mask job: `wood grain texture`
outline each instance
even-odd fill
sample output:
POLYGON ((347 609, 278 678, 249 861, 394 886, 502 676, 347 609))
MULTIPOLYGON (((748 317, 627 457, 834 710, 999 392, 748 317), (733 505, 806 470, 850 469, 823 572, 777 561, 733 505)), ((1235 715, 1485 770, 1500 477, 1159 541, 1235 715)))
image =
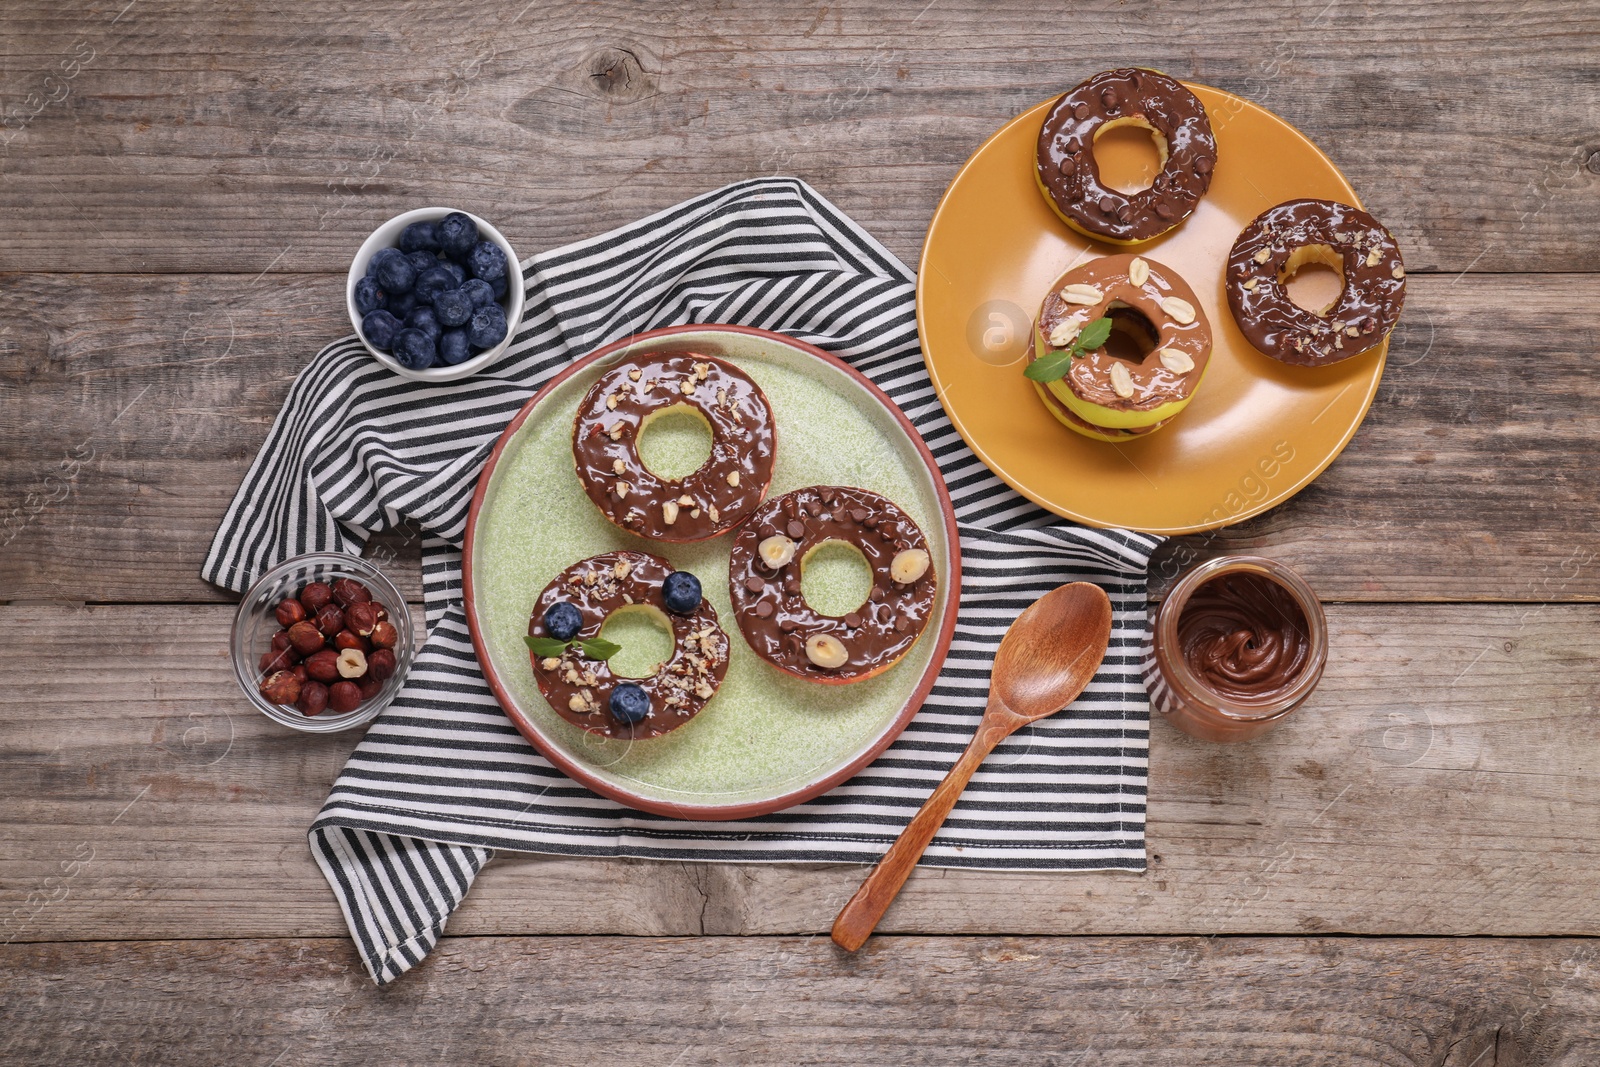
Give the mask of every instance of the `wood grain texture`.
POLYGON ((1589 74, 1600 12, 1574 0, 1534 0, 1509 7, 1422 0, 1374 5, 1343 0, 1163 4, 1093 0, 1064 11, 1023 2, 897 0, 873 5, 658 4, 647 19, 626 2, 519 4, 486 0, 442 6, 395 0, 296 9, 161 2, 90 4, 69 14, 44 0, 5 4, 0 62, 0 210, 10 221, 0 269, 181 272, 340 271, 375 224, 417 203, 450 203, 494 220, 524 255, 626 222, 732 179, 779 173, 804 177, 911 263, 939 196, 959 165, 1001 123, 1103 67, 1137 63, 1238 92, 1284 115, 1329 152, 1372 208, 1396 232, 1412 270, 1600 270, 1600 249, 1573 220, 1592 217, 1600 177, 1592 119, 1600 105, 1600 87, 1589 74))
MULTIPOLYGON (((0 600, 168 602, 227 598, 198 578, 198 568, 224 510, 275 416, 294 375, 324 342, 347 332, 339 281, 329 276, 0 276, 0 412, 0 542, 0 600)), ((1301 570, 1325 598, 1336 600, 1494 599, 1552 601, 1600 598, 1600 471, 1590 459, 1600 433, 1600 364, 1592 356, 1600 342, 1589 307, 1600 306, 1600 275, 1468 277, 1415 279, 1376 404, 1347 451, 1308 490, 1266 515, 1216 534, 1182 539, 1156 561, 1158 577, 1203 554, 1247 549, 1274 556, 1301 570), (1483 318, 1491 304, 1513 351, 1484 343, 1483 318)), ((414 552, 391 568, 409 592, 417 593, 414 552)), ((1261 483, 1242 471, 1238 499, 1217 504, 1241 509, 1261 483)))
MULTIPOLYGON (((1328 671, 1310 705, 1258 741, 1224 747, 1190 740, 1160 722, 1152 724, 1149 872, 1049 875, 918 869, 880 926, 882 933, 1286 933, 1592 935, 1600 931, 1600 821, 1595 818, 1600 769, 1600 714, 1591 657, 1600 637, 1600 605, 1333 606, 1328 671)), ((312 737, 283 730, 248 707, 237 693, 223 651, 229 613, 223 606, 59 607, 0 607, 0 630, 14 637, 0 665, 0 856, 0 941, 340 935, 345 928, 303 836, 356 736, 312 737)), ((823 932, 867 872, 860 866, 674 864, 504 855, 489 865, 449 927, 453 934, 779 934, 823 932)))
POLYGON ((0 1002, 6 1005, 0 1053, 8 1064, 112 1063, 231 1064, 684 1063, 1100 1064, 1109 1067, 1282 1067, 1584 1067, 1600 1057, 1600 953, 1594 941, 1109 938, 883 938, 850 957, 823 938, 681 939, 579 938, 448 938, 415 970, 386 992, 371 987, 347 942, 318 940, 208 941, 16 946, 0 949, 0 1002))

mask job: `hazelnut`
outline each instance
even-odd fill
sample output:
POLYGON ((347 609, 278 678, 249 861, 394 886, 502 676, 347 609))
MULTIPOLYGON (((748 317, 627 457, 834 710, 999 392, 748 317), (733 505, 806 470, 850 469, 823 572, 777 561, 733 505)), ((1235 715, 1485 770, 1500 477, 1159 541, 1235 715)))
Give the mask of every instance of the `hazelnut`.
POLYGON ((374 628, 370 640, 374 648, 393 648, 398 642, 398 633, 393 624, 385 620, 377 623, 374 628))
POLYGON ((366 639, 348 630, 341 630, 333 639, 334 648, 341 651, 345 649, 358 649, 364 652, 368 651, 370 646, 366 639))
POLYGON ((327 708, 329 701, 329 691, 327 686, 318 681, 308 681, 302 687, 296 706, 304 715, 313 716, 319 714, 327 708))
POLYGON ((931 561, 928 553, 921 549, 907 549, 898 553, 891 562, 891 577, 896 584, 909 584, 918 580, 928 571, 931 561))
POLYGON ((766 566, 775 570, 784 566, 793 560, 797 547, 796 542, 780 533, 761 540, 758 546, 758 553, 766 566))
POLYGON ((325 637, 315 624, 307 619, 293 625, 288 631, 289 646, 302 655, 309 655, 323 648, 325 644, 325 637))
POLYGON ((361 636, 369 636, 379 619, 379 608, 371 602, 358 602, 351 605, 345 612, 345 622, 348 629, 361 636))
POLYGON ((397 667, 397 661, 393 651, 386 649, 378 649, 366 658, 366 665, 372 677, 380 681, 386 680, 394 674, 397 667))
POLYGON ((287 630, 280 630, 271 638, 271 648, 275 651, 280 651, 290 647, 290 644, 287 630))
POLYGON ((258 671, 264 675, 269 675, 279 671, 291 669, 298 661, 298 656, 291 648, 281 650, 270 650, 262 655, 258 663, 258 671))
POLYGON ((337 681, 340 676, 338 661, 339 652, 327 649, 315 653, 306 660, 305 666, 310 677, 319 682, 329 683, 337 681))
POLYGON ((805 649, 807 657, 813 664, 826 669, 835 669, 842 666, 847 662, 848 656, 843 644, 835 637, 825 634, 816 634, 806 640, 805 649))
POLYGON ((370 700, 381 692, 384 683, 373 677, 370 672, 356 682, 362 701, 370 700))
POLYGON ((309 615, 314 615, 332 601, 332 591, 328 584, 320 582, 312 582, 303 588, 300 595, 300 600, 309 615))
POLYGON ((367 602, 371 600, 371 594, 367 587, 361 583, 349 578, 340 578, 333 583, 332 588, 333 600, 344 608, 356 603, 367 602))
POLYGON ((285 599, 278 604, 275 610, 276 617, 280 625, 286 628, 306 618, 308 613, 304 607, 297 599, 285 599))
POLYGON ((260 690, 264 698, 273 703, 283 705, 295 703, 301 695, 302 682, 290 671, 282 670, 272 674, 261 683, 260 690))
POLYGON ((355 682, 343 680, 333 684, 329 689, 328 706, 337 713, 346 713, 354 710, 362 701, 361 691, 355 682))
POLYGON ((303 664, 297 664, 291 669, 291 673, 303 684, 307 681, 309 677, 306 669, 303 664))
POLYGON ((322 633, 330 637, 345 628, 343 611, 331 603, 320 610, 315 619, 316 626, 322 633))
POLYGON ((337 654, 337 670, 339 675, 347 679, 357 679, 367 672, 367 659, 365 653, 358 649, 345 649, 337 654))

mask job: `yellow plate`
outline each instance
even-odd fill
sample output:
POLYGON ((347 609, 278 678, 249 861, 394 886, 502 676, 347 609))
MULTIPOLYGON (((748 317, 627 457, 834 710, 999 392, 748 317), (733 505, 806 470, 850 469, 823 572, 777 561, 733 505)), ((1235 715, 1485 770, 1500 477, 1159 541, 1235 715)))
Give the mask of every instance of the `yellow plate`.
POLYGON ((950 419, 975 452, 1000 478, 1043 507, 1077 522, 1169 534, 1203 531, 1242 521, 1285 501, 1310 482, 1338 456, 1358 428, 1378 388, 1388 344, 1325 368, 1288 367, 1256 351, 1236 328, 1221 285, 1227 256, 1240 230, 1264 209, 1297 197, 1323 198, 1361 206, 1346 178, 1303 134, 1267 110, 1218 89, 1188 84, 1206 106, 1218 144, 1218 161, 1209 191, 1186 222, 1154 241, 1132 248, 1094 242, 1067 228, 1046 205, 1033 178, 1036 137, 1052 98, 1003 126, 969 159, 947 189, 929 228, 919 268, 916 316, 929 372, 950 419), (1092 258, 1136 250, 1178 271, 1198 293, 1215 334, 1210 369, 1189 407, 1163 428, 1135 442, 1097 442, 1070 432, 1050 415, 1023 374, 1033 319, 1051 282, 1071 266, 1092 258))

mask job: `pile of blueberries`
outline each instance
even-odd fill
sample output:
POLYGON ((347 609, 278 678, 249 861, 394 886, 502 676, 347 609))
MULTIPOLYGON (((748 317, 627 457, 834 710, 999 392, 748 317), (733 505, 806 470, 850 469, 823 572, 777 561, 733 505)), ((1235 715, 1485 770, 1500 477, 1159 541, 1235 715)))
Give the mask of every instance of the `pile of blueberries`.
POLYGON ((498 344, 507 336, 508 322, 501 302, 509 288, 509 264, 500 246, 483 239, 471 217, 456 211, 439 220, 413 222, 401 232, 397 248, 383 248, 372 257, 365 276, 355 284, 354 296, 365 340, 410 370, 422 370, 438 364, 454 366, 498 344))

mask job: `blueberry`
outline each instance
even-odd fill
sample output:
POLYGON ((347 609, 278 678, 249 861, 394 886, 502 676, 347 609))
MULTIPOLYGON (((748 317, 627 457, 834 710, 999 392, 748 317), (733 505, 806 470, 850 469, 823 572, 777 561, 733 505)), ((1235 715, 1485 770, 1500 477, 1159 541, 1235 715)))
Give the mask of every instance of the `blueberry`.
POLYGON ((405 227, 400 236, 398 243, 400 249, 407 254, 419 251, 437 252, 439 248, 439 241, 436 224, 431 221, 421 221, 412 223, 405 227))
POLYGON ((437 347, 433 338, 421 330, 408 328, 400 331, 395 337, 392 354, 396 361, 408 369, 417 370, 427 369, 435 363, 437 356, 437 347))
POLYGON ((570 603, 561 601, 553 604, 544 612, 543 623, 547 634, 556 640, 569 641, 575 637, 581 628, 583 619, 580 611, 570 603))
POLYGON ((667 576, 662 585, 663 600, 667 609, 675 614, 686 615, 695 611, 700 605, 702 598, 702 591, 700 582, 692 573, 681 571, 675 571, 667 576))
POLYGON ((416 281, 414 290, 419 300, 430 302, 437 292, 459 286, 452 273, 440 264, 432 268, 422 274, 416 281))
POLYGON ((491 303, 472 312, 469 330, 469 340, 475 345, 485 348, 491 348, 500 343, 506 336, 508 329, 505 313, 498 304, 491 303))
POLYGON ((357 281, 354 290, 354 301, 358 312, 363 316, 372 311, 380 309, 385 307, 385 295, 375 280, 369 277, 365 277, 357 281))
POLYGON ((418 277, 427 270, 437 265, 438 261, 436 256, 431 252, 425 250, 408 253, 407 257, 418 277))
POLYGON ((438 344, 441 361, 448 365, 457 365, 470 358, 474 354, 465 329, 458 328, 444 331, 438 339, 438 344))
POLYGON ((453 288, 440 291, 434 295, 433 303, 439 322, 446 327, 456 327, 464 325, 473 315, 473 308, 470 296, 463 289, 453 288))
POLYGON ((385 258, 378 266, 373 277, 386 293, 402 293, 411 291, 416 279, 417 273, 409 260, 397 250, 387 249, 394 254, 385 258))
POLYGON ((415 291, 400 293, 386 293, 385 307, 398 318, 403 319, 409 316, 412 310, 419 304, 415 291))
POLYGON ((488 241, 481 241, 472 248, 467 260, 467 264, 473 276, 486 280, 504 276, 507 269, 507 259, 502 249, 497 245, 488 241))
POLYGON ((646 717, 650 709, 649 697, 639 685, 631 683, 621 683, 614 688, 609 699, 609 708, 616 721, 628 724, 638 723, 646 717))
POLYGON ((421 331, 427 335, 436 342, 439 340, 442 329, 432 308, 425 305, 419 305, 406 317, 405 324, 407 328, 421 331))
POLYGON ((458 264, 451 261, 445 260, 441 262, 441 267, 449 272, 454 279, 455 287, 459 287, 464 284, 467 279, 466 271, 458 264))
POLYGON ((453 212, 438 223, 437 232, 440 248, 444 254, 459 261, 464 259, 478 242, 479 236, 476 226, 472 219, 464 213, 453 212))
POLYGON ((491 281, 491 288, 496 300, 502 300, 506 297, 509 287, 509 281, 507 277, 503 276, 491 281))
POLYGON ((393 314, 387 310, 379 309, 368 313, 362 318, 361 331, 363 336, 369 344, 382 351, 389 351, 393 344, 395 337, 403 328, 401 321, 393 314))
POLYGON ((496 302, 496 298, 490 283, 478 278, 473 278, 467 280, 460 288, 467 292, 475 309, 496 302))
POLYGON ((404 259, 404 254, 397 249, 391 248, 384 248, 377 251, 370 260, 365 276, 376 279, 378 271, 383 265, 396 259, 404 259))

